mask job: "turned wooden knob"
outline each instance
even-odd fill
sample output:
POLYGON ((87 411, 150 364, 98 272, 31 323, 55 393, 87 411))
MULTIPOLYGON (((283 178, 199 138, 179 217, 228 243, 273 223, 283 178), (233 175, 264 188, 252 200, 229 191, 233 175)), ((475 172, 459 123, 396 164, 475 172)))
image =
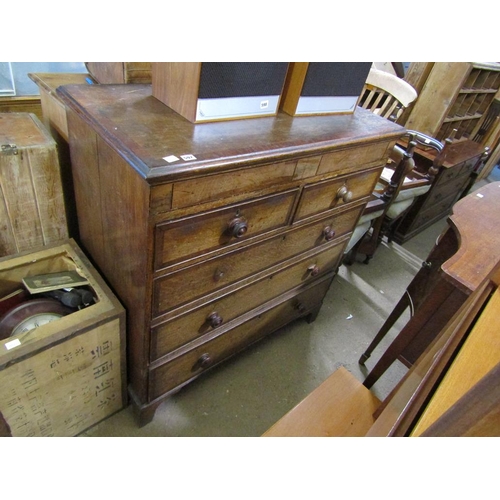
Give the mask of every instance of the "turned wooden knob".
POLYGON ((332 240, 335 236, 336 233, 334 229, 331 228, 331 226, 326 226, 323 231, 323 235, 326 241, 328 241, 332 240))
POLYGON ((308 270, 311 276, 315 276, 319 274, 320 270, 320 268, 316 265, 314 264, 310 266, 309 265, 308 270))
POLYGON ((236 238, 240 238, 244 236, 246 233, 248 229, 248 225, 246 221, 244 219, 240 218, 234 218, 229 224, 229 231, 230 235, 236 238))
POLYGON ((207 318, 207 320, 209 324, 212 328, 215 328, 219 326, 223 323, 223 318, 216 312, 212 312, 207 318))
POLYGON ((299 302, 296 306, 297 310, 302 314, 306 312, 307 310, 306 306, 303 304, 299 302))
POLYGON ((204 353, 198 360, 197 365, 201 368, 205 368, 209 366, 212 362, 212 359, 208 353, 204 353))
POLYGON ((346 203, 351 201, 353 197, 353 195, 352 191, 349 191, 346 185, 343 185, 337 192, 336 199, 341 199, 346 203))

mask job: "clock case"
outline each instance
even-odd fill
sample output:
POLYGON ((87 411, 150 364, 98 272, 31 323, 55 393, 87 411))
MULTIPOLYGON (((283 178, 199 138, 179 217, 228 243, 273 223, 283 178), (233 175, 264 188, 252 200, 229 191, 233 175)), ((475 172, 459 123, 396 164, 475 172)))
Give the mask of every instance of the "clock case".
POLYGON ((55 272, 75 270, 87 279, 96 299, 95 304, 67 315, 24 334, 16 335, 0 340, 0 416, 7 424, 7 430, 0 431, 13 436, 75 436, 124 407, 127 403, 125 351, 125 310, 74 240, 70 239, 43 247, 38 251, 28 251, 0 259, 0 297, 4 297, 21 287, 23 277, 55 272))

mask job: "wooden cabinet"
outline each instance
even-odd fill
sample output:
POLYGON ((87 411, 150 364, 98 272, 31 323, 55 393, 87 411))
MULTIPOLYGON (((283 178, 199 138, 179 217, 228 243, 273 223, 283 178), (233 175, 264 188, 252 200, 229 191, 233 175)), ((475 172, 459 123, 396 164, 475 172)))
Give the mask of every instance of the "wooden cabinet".
POLYGON ((152 82, 152 62, 86 62, 85 64, 88 71, 97 82, 103 84, 129 84, 140 83, 147 84, 152 82))
MULTIPOLYGON (((404 243, 437 221, 450 213, 453 206, 460 197, 466 194, 471 182, 471 174, 476 164, 484 152, 484 148, 479 144, 469 140, 465 140, 448 145, 445 159, 434 179, 429 191, 418 198, 397 226, 392 237, 398 243, 404 243)), ((424 173, 428 171, 437 153, 434 151, 417 148, 413 156, 418 170, 424 173)))
POLYGON ((336 272, 345 247, 393 146, 405 129, 361 109, 352 115, 293 118, 281 112, 275 117, 197 124, 191 123, 152 96, 150 85, 126 85, 64 86, 57 90, 68 108, 69 136, 81 242, 127 308, 129 393, 143 424, 151 419, 159 402, 209 369, 268 334, 301 316, 313 321, 336 272))
POLYGON ((496 63, 444 62, 430 63, 432 67, 421 89, 417 100, 410 114, 405 122, 406 127, 429 135, 443 141, 450 136, 453 129, 457 129, 456 139, 467 139, 481 142, 481 137, 476 138, 484 121, 487 112, 494 98, 500 87, 500 64, 496 63))

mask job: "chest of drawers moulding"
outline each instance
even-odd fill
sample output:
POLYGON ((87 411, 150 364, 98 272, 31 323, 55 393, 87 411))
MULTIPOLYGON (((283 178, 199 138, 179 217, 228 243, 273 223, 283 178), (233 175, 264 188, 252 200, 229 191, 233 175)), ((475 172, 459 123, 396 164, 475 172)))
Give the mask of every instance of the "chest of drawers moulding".
POLYGON ((347 241, 360 216, 393 144, 406 132, 402 127, 360 109, 352 115, 293 118, 281 113, 275 117, 200 124, 192 124, 152 96, 150 85, 130 85, 61 86, 57 92, 68 108, 69 137, 81 243, 127 308, 129 395, 142 425, 151 420, 159 403, 198 376, 259 339, 301 316, 313 321, 336 272, 347 241), (239 296, 247 297, 242 307, 233 306, 239 296), (180 321, 189 331, 181 333, 180 321))

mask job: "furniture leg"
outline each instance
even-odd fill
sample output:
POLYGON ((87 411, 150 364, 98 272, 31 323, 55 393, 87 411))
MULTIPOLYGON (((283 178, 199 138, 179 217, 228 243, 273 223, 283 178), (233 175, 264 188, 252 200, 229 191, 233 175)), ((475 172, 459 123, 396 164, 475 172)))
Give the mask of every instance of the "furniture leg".
MULTIPOLYGON (((437 284, 433 292, 415 313, 391 344, 365 379, 364 384, 369 389, 403 352, 416 336, 426 330, 440 332, 436 325, 441 325, 449 319, 449 308, 443 305, 453 295, 454 289, 452 285, 443 280, 437 284)), ((454 298, 451 302, 455 303, 454 298)))
POLYGON ((367 360, 370 356, 373 351, 403 313, 411 303, 410 298, 407 291, 401 298, 369 346, 360 358, 358 363, 364 365, 367 360))

